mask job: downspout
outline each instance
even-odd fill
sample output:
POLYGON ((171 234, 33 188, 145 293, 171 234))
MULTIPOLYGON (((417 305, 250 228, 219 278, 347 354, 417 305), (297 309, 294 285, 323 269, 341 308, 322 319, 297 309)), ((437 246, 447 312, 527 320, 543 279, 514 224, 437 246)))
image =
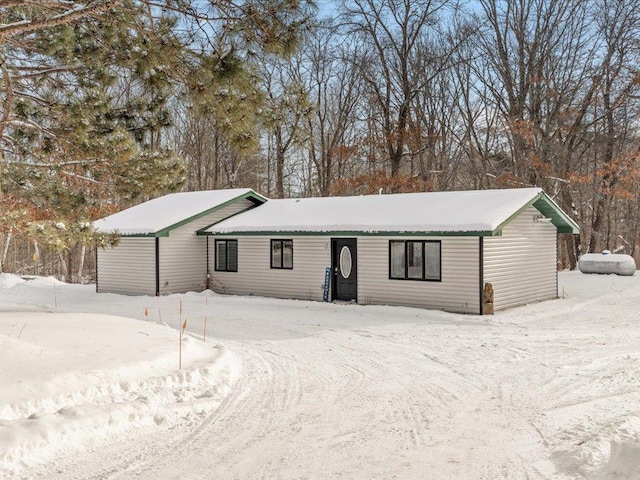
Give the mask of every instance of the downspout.
POLYGON ((558 285, 558 230, 556 227, 556 298, 560 298, 560 293, 559 291, 560 285, 558 285))
POLYGON ((484 264, 483 241, 484 237, 480 236, 479 239, 479 314, 484 316, 484 264))
POLYGON ((95 254, 95 259, 96 279, 96 293, 99 293, 99 278, 98 271, 99 273, 98 264, 98 242, 96 241, 94 242, 95 254))
POLYGON ((160 295, 160 266, 159 243, 159 237, 155 237, 155 295, 158 296, 160 295))
POLYGON ((210 289, 211 282, 210 265, 209 241, 209 235, 206 235, 206 278, 205 289, 210 289))

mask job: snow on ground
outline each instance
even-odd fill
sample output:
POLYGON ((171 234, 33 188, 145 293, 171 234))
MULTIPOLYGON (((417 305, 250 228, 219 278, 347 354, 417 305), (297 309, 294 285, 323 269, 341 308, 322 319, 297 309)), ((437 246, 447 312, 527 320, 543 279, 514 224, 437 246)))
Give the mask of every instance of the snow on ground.
POLYGON ((183 338, 181 359, 179 353, 179 331, 162 324, 109 315, 52 311, 47 306, 35 305, 39 311, 29 312, 29 301, 38 297, 40 291, 52 290, 56 286, 53 299, 55 306, 58 288, 65 290, 67 286, 53 279, 36 278, 28 283, 16 276, 1 275, 0 290, 12 288, 18 292, 19 304, 13 306, 0 302, 0 383, 0 475, 16 475, 36 463, 49 460, 107 436, 115 436, 124 431, 173 422, 178 418, 205 414, 215 409, 239 375, 240 366, 236 358, 223 346, 200 342, 189 336, 183 338), (181 360, 185 368, 179 369, 181 360))
POLYGON ((590 275, 560 273, 560 299, 500 312, 491 318, 398 307, 345 305, 196 293, 157 298, 96 294, 93 286, 66 285, 44 277, 26 281, 9 274, 0 277, 0 478, 38 478, 325 479, 329 478, 414 479, 640 479, 640 275, 629 277, 590 275), (183 347, 183 369, 178 371, 178 328, 186 318, 188 324, 183 347))

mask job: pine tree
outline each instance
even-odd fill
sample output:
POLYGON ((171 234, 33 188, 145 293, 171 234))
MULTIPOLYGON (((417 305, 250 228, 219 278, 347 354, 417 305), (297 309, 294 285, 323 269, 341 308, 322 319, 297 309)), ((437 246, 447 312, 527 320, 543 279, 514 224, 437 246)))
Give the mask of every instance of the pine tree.
POLYGON ((165 135, 172 125, 172 102, 186 102, 197 114, 213 117, 232 147, 241 152, 257 148, 255 129, 262 100, 251 59, 256 49, 285 54, 293 49, 298 32, 308 19, 306 4, 290 0, 250 1, 237 4, 224 2, 117 0, 95 0, 88 2, 38 2, 25 0, 0 4, 0 230, 25 234, 67 256, 67 271, 71 274, 71 253, 77 245, 85 245, 89 238, 86 226, 89 221, 129 205, 182 187, 186 178, 185 162, 166 144, 165 135))
MULTIPOLYGON (((151 26, 139 5, 132 2, 122 2, 108 14, 25 33, 12 46, 13 75, 4 77, 12 88, 5 90, 5 118, 2 176, 0 182, 2 204, 13 203, 0 219, 17 231, 66 256, 67 271, 71 275, 71 254, 77 245, 84 245, 91 240, 91 221, 129 203, 179 189, 185 178, 184 162, 160 142, 160 131, 170 124, 167 103, 172 92, 169 68, 163 68, 167 55, 179 56, 180 45, 172 31, 175 23, 160 21, 151 26), (15 211, 22 211, 20 223, 15 221, 15 211)), ((33 19, 38 19, 37 7, 23 10, 33 19)))

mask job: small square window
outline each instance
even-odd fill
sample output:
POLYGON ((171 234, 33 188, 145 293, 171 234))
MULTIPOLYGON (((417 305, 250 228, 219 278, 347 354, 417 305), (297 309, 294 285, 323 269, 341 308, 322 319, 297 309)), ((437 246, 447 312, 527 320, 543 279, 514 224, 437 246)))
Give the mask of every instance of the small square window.
POLYGON ((293 269, 293 240, 271 240, 271 268, 278 269, 293 269))
POLYGON ((238 268, 238 249, 237 240, 215 240, 215 271, 237 272, 238 268))

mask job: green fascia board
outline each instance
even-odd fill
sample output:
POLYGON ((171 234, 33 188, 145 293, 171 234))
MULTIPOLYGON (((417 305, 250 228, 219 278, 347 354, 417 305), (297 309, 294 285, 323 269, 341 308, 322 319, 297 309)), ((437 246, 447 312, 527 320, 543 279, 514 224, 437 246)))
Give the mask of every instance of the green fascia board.
POLYGON ((544 217, 551 219, 551 223, 557 228, 558 233, 570 233, 575 234, 580 233, 580 227, 571 218, 567 216, 551 198, 542 191, 537 196, 523 206, 503 222, 494 230, 494 234, 501 233, 505 226, 527 209, 532 206, 538 210, 544 217))
POLYGON ((563 211, 558 206, 552 199, 543 193, 543 197, 534 202, 533 206, 541 212, 546 217, 551 219, 551 223, 557 227, 559 233, 580 234, 580 226, 563 211))
MULTIPOLYGON (((137 234, 121 234, 117 231, 112 232, 120 237, 133 238, 154 238, 158 236, 160 236, 153 233, 137 234)), ((164 236, 168 236, 168 234, 166 235, 162 235, 164 236)))
POLYGON ((255 192, 247 192, 247 193, 231 199, 227 201, 191 217, 190 217, 163 229, 153 233, 143 234, 120 235, 124 237, 168 237, 170 231, 180 227, 191 222, 221 209, 239 200, 249 200, 258 205, 265 203, 268 200, 255 192))
POLYGON ((413 231, 409 232, 405 231, 378 231, 374 232, 354 231, 323 231, 319 232, 307 231, 238 231, 226 233, 216 233, 201 231, 197 234, 204 235, 229 237, 240 236, 321 236, 342 237, 387 236, 436 237, 461 237, 501 236, 501 231, 496 232, 488 231, 461 231, 457 232, 413 231))

